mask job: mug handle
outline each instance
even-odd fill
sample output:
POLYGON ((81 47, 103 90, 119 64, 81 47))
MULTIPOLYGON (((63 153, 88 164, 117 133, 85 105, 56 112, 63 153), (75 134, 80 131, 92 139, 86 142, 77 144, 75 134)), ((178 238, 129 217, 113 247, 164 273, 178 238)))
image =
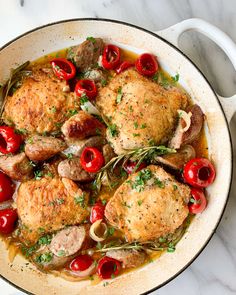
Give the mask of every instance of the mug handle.
MULTIPOLYGON (((201 19, 196 18, 192 18, 183 21, 165 29, 160 31, 154 32, 158 35, 162 37, 174 45, 179 49, 179 39, 182 34, 183 33, 190 30, 195 30, 205 35, 216 43, 226 54, 232 63, 236 71, 236 45, 228 35, 215 26, 201 19)), ((229 97, 223 97, 217 94, 217 95, 224 110, 228 122, 230 122, 233 116, 236 111, 236 95, 229 97)))

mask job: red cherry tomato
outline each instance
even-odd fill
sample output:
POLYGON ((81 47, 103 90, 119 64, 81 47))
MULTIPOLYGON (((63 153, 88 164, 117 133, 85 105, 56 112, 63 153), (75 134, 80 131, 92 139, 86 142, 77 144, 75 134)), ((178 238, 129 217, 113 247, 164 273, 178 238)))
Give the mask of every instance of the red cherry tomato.
POLYGON ((97 148, 91 147, 85 147, 83 151, 80 158, 80 162, 83 169, 88 172, 95 173, 99 171, 103 165, 104 163, 104 158, 102 154, 97 148))
POLYGON ((143 75, 146 76, 152 76, 157 72, 158 68, 158 64, 156 59, 153 55, 148 53, 143 53, 145 54, 140 55, 136 61, 135 65, 138 72, 143 75))
POLYGON ((90 222, 92 223, 96 222, 96 221, 104 218, 104 214, 105 206, 100 202, 98 202, 92 207, 90 217, 90 222))
POLYGON ((92 265, 93 261, 93 259, 88 255, 79 255, 71 262, 69 267, 72 271, 76 272, 81 271, 83 271, 87 269, 92 265))
POLYGON ((5 174, 2 172, 0 172, 0 202, 3 202, 8 200, 11 199, 14 192, 14 185, 10 178, 5 174))
POLYGON ((76 69, 73 63, 64 58, 55 58, 50 62, 55 75, 59 78, 61 79, 68 80, 72 79, 76 74, 76 69))
POLYGON ((208 185, 212 184, 215 178, 216 173, 215 172, 214 166, 212 164, 208 159, 204 158, 194 158, 187 162, 184 168, 183 174, 185 182, 186 182, 194 187, 204 188, 210 186, 208 185))
POLYGON ((98 263, 97 272, 100 278, 101 277, 103 279, 110 279, 114 274, 115 276, 119 274, 121 267, 121 262, 117 260, 106 256, 102 258, 101 258, 98 263))
POLYGON ((0 210, 0 233, 5 234, 9 234, 13 232, 15 228, 16 222, 18 218, 17 211, 14 209, 2 209, 4 210, 0 210))
MULTIPOLYGON (((132 174, 135 168, 136 168, 137 162, 129 160, 125 162, 123 166, 124 170, 129 174, 132 174)), ((142 163, 140 163, 139 167, 134 171, 137 172, 141 170, 147 166, 143 161, 142 163)))
POLYGON ((119 65, 120 61, 120 51, 119 47, 116 46, 111 44, 109 44, 105 46, 102 57, 102 64, 105 69, 109 70, 114 69, 119 65))
POLYGON ((15 133, 13 128, 12 128, 8 126, 0 126, 0 152, 4 154, 13 153, 15 153, 19 148, 22 140, 20 135, 15 133))
POLYGON ((121 63, 115 70, 117 74, 119 74, 129 68, 133 66, 134 66, 134 64, 128 61, 125 61, 121 63))
POLYGON ((94 81, 92 80, 86 79, 82 79, 77 82, 75 88, 75 92, 78 97, 81 97, 84 93, 88 98, 92 99, 96 97, 97 93, 97 89, 94 81))
POLYGON ((191 199, 189 205, 189 209, 190 213, 195 214, 197 214, 203 212, 206 207, 207 203, 207 202, 206 198, 202 189, 196 188, 192 188, 191 191, 191 199))

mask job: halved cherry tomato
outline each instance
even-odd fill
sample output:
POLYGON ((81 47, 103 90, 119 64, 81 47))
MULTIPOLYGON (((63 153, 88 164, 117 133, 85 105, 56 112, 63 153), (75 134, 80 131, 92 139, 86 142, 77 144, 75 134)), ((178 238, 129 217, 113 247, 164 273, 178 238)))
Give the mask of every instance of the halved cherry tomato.
POLYGON ((203 212, 206 207, 207 203, 207 202, 206 198, 202 189, 196 188, 191 188, 191 199, 189 205, 189 209, 190 213, 195 214, 197 214, 203 212))
POLYGON ((104 158, 102 154, 97 148, 91 147, 85 147, 83 151, 80 158, 80 162, 83 169, 88 172, 95 173, 99 171, 103 165, 104 163, 104 158))
POLYGON ((15 228, 17 219, 18 219, 17 211, 14 209, 2 209, 4 210, 0 210, 0 233, 5 234, 9 234, 13 232, 15 228))
POLYGON ((204 188, 210 186, 208 185, 212 184, 215 178, 216 172, 215 174, 215 169, 211 162, 208 159, 204 158, 194 158, 187 162, 184 168, 183 173, 184 178, 185 182, 186 182, 194 187, 204 188))
POLYGON ((119 65, 120 61, 120 51, 119 47, 116 46, 111 44, 109 44, 105 46, 102 57, 102 64, 105 69, 109 70, 114 69, 119 65))
POLYGON ((68 80, 72 79, 76 74, 76 69, 73 63, 64 58, 55 58, 50 62, 52 66, 52 68, 56 76, 61 79, 68 80))
POLYGON ((0 172, 0 202, 3 202, 8 200, 11 199, 14 192, 14 185, 12 181, 7 175, 2 172, 0 172))
POLYGON ((145 54, 140 55, 136 61, 135 65, 138 72, 143 75, 146 76, 152 76, 157 72, 158 68, 158 64, 156 59, 153 55, 148 53, 143 53, 145 54))
POLYGON ((117 260, 106 256, 102 258, 101 258, 98 263, 97 272, 100 278, 101 277, 103 279, 109 279, 113 276, 115 276, 119 274, 121 267, 121 262, 117 260))
POLYGON ((90 217, 90 222, 93 223, 104 218, 104 214, 105 206, 100 202, 98 202, 92 207, 90 217))
POLYGON ((77 82, 75 88, 75 92, 78 97, 81 97, 84 93, 88 98, 92 99, 96 97, 97 93, 97 89, 94 81, 89 79, 82 79, 77 82))
MULTIPOLYGON (((133 161, 129 160, 127 161, 123 164, 124 171, 125 170, 128 174, 132 174, 137 165, 137 161, 133 161)), ((137 172, 141 170, 147 166, 146 163, 142 162, 143 163, 140 163, 139 167, 136 167, 138 168, 134 171, 137 172)))
POLYGON ((15 133, 14 129, 12 127, 6 126, 0 126, 0 152, 4 154, 13 153, 15 153, 19 149, 22 139, 20 135, 15 133))
POLYGON ((133 66, 134 66, 134 64, 128 61, 125 61, 121 63, 115 70, 117 74, 119 74, 125 70, 133 66))
POLYGON ((69 267, 72 271, 76 272, 81 271, 83 271, 89 268, 92 264, 94 262, 91 256, 87 255, 79 255, 71 262, 69 267))

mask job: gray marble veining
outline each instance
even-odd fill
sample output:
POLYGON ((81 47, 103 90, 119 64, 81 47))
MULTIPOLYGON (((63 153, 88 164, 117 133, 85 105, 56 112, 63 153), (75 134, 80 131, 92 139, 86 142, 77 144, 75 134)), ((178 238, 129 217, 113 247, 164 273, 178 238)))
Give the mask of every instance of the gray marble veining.
MULTIPOLYGON (((165 28, 187 18, 198 17, 205 19, 223 30, 236 42, 236 0, 130 0, 23 0, 0 0, 0 46, 20 34, 37 26, 63 19, 83 17, 92 17, 116 19, 132 23, 150 30, 157 31, 165 28)), ((236 210, 236 183, 234 174, 229 202, 221 222, 214 236, 206 248, 193 264, 173 281, 152 294, 167 295, 177 294, 200 295, 227 295, 236 294, 236 210)), ((180 46, 183 51, 199 66, 218 93, 224 96, 230 96, 236 93, 236 77, 234 69, 223 52, 214 43, 198 33, 192 32, 187 32, 181 38, 180 46)), ((6 295, 23 294, 0 280, 1 294, 6 295)), ((231 124, 234 146, 236 146, 236 122, 235 117, 231 124)))

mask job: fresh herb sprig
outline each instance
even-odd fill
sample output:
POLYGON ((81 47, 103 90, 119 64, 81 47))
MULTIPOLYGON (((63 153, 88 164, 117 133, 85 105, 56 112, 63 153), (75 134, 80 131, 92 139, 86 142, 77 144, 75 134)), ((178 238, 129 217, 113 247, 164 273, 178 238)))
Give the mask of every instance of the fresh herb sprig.
POLYGON ((15 69, 12 70, 10 76, 9 80, 7 81, 5 85, 0 88, 0 100, 2 104, 1 107, 0 112, 0 116, 1 116, 5 106, 7 99, 6 99, 9 94, 10 94, 12 90, 17 88, 21 86, 22 85, 22 81, 24 77, 32 75, 32 71, 25 69, 29 66, 30 62, 28 61, 27 61, 15 69))
POLYGON ((112 158, 100 171, 97 175, 95 180, 95 184, 97 188, 98 192, 100 190, 101 186, 102 179, 105 177, 109 180, 109 174, 112 173, 116 166, 120 163, 124 164, 127 161, 131 159, 137 163, 133 171, 134 173, 140 165, 144 160, 149 160, 147 161, 151 162, 155 156, 159 156, 171 153, 176 153, 176 150, 160 145, 162 146, 153 146, 136 149, 127 151, 127 152, 112 158))

